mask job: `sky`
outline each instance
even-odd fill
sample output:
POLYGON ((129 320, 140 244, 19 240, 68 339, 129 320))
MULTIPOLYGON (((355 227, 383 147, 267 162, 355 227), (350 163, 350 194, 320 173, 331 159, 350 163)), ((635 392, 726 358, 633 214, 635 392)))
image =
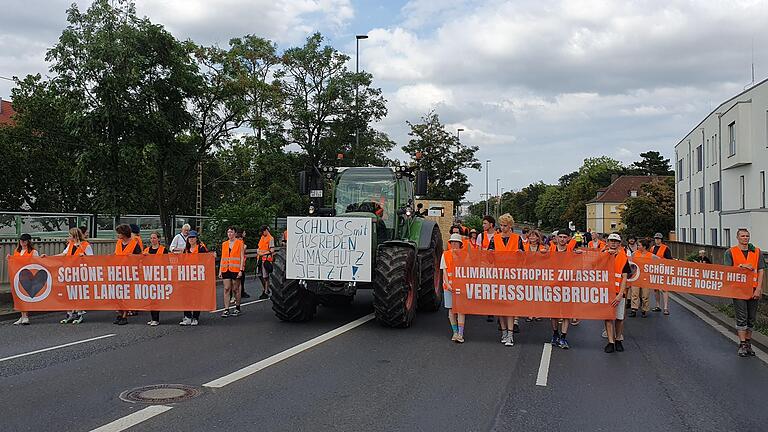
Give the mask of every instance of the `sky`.
MULTIPOLYGON (((658 1, 544 0, 389 0, 136 0, 137 12, 164 26, 178 38, 225 46, 230 38, 252 33, 275 41, 281 50, 301 44, 313 31, 322 31, 331 45, 350 55, 354 69, 356 33, 370 36, 360 43, 360 68, 374 74, 374 85, 383 88, 389 115, 375 126, 401 146, 409 140, 406 121, 416 122, 433 109, 450 132, 462 128, 461 142, 480 147, 476 157, 483 162, 483 171, 466 170, 472 186, 467 198, 475 202, 486 192, 485 160, 490 160, 488 175, 490 192, 518 190, 533 182, 555 183, 560 176, 578 169, 585 157, 610 156, 628 164, 638 159, 641 152, 655 149, 671 159, 674 145, 720 103, 749 86, 754 62, 756 83, 768 76, 768 0, 664 0, 658 1)), ((0 5, 0 78, 48 73, 44 56, 66 25, 66 9, 73 0, 4 0, 0 5)), ((0 79, 0 96, 8 100, 13 82, 0 79)), ((402 152, 396 149, 391 156, 406 159, 402 152)), ((84 9, 91 2, 74 0, 84 9)))

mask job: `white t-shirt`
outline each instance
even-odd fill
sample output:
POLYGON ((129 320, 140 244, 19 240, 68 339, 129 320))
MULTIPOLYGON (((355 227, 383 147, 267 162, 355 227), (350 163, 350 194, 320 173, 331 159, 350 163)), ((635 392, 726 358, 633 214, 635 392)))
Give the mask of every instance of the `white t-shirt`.
MULTIPOLYGON (((34 251, 33 249, 31 255, 34 257, 39 255, 38 251, 35 249, 34 251)), ((25 249, 24 249, 20 252, 20 256, 24 256, 27 254, 27 250, 25 249)))
POLYGON ((443 254, 441 257, 440 268, 441 270, 445 270, 447 269, 447 265, 445 260, 445 256, 443 254))
POLYGON ((174 238, 171 244, 170 248, 172 253, 179 253, 183 252, 186 247, 186 237, 179 233, 174 238))

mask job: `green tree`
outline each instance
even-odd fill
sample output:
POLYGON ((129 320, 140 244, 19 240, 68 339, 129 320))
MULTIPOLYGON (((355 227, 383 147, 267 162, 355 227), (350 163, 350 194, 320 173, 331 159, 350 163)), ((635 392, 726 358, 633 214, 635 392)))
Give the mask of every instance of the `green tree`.
POLYGON ((431 199, 448 200, 458 203, 462 201, 470 186, 466 174, 461 171, 467 169, 481 170, 481 165, 475 155, 479 147, 474 146, 466 146, 459 141, 455 134, 448 132, 436 112, 432 111, 422 118, 422 122, 417 124, 406 122, 410 128, 409 136, 413 137, 401 148, 415 160, 421 168, 427 171, 429 178, 428 194, 431 199), (416 154, 421 154, 421 159, 416 161, 416 154))
POLYGON ((610 185, 614 176, 623 174, 625 169, 620 162, 611 158, 603 156, 604 157, 589 158, 585 159, 583 164, 580 168, 578 177, 574 180, 571 180, 566 188, 566 196, 567 204, 561 218, 563 222, 567 223, 571 221, 576 225, 577 229, 586 229, 586 203, 594 198, 598 189, 610 185))
POLYGON ((566 197, 567 193, 565 188, 557 185, 547 185, 539 197, 536 203, 535 211, 537 219, 542 221, 542 226, 546 229, 557 229, 567 224, 567 220, 563 218, 566 208, 566 197))
POLYGON ((621 213, 621 219, 625 227, 622 234, 640 237, 651 236, 657 232, 668 233, 674 229, 675 223, 675 194, 673 177, 663 177, 642 185, 641 188, 642 192, 639 197, 629 198, 624 202, 626 206, 621 213))
POLYGON ((508 212, 519 222, 524 222, 536 225, 538 221, 536 210, 536 205, 540 196, 546 191, 546 185, 542 182, 530 184, 519 191, 505 193, 502 197, 502 207, 500 213, 508 212))
POLYGON ((629 172, 634 175, 648 175, 669 176, 673 176, 674 172, 670 164, 670 160, 665 158, 657 151, 647 151, 649 152, 640 153, 641 160, 633 163, 628 169, 629 172))

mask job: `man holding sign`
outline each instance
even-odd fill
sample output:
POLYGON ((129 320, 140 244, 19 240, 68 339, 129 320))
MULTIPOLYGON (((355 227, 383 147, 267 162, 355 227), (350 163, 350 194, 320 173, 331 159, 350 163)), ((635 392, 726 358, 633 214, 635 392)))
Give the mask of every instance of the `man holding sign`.
POLYGON ((735 312, 737 333, 740 341, 738 352, 739 357, 755 356, 751 343, 752 330, 756 317, 758 304, 762 294, 762 282, 764 273, 765 263, 760 249, 749 243, 751 233, 745 228, 740 228, 737 232, 738 244, 725 252, 724 259, 725 265, 743 268, 753 272, 752 279, 753 294, 751 299, 733 299, 735 312))
POLYGON ((618 233, 613 233, 608 236, 608 248, 604 251, 614 256, 614 292, 616 296, 610 304, 615 308, 615 319, 607 320, 605 322, 606 331, 608 342, 604 350, 607 353, 620 352, 624 351, 623 342, 623 334, 627 279, 631 271, 627 255, 621 248, 621 237, 618 233))

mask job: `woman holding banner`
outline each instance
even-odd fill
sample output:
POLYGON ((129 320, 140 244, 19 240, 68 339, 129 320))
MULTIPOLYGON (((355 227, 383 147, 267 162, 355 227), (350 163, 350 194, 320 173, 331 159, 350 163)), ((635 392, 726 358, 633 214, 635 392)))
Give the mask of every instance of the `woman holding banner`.
MULTIPOLYGON (((186 241, 186 245, 184 249, 184 253, 198 254, 199 253, 207 253, 209 252, 205 244, 199 241, 198 234, 196 230, 189 230, 186 241)), ((200 311, 185 311, 183 320, 178 324, 182 326, 197 326, 199 321, 200 311)))
MULTIPOLYGON (((137 239, 133 235, 131 228, 128 224, 121 224, 116 227, 117 239, 115 246, 115 255, 120 256, 126 256, 134 254, 142 254, 142 250, 137 239)), ((127 318, 129 310, 120 310, 114 321, 114 324, 119 325, 126 325, 128 322, 127 318)))
MULTIPOLYGON (((543 236, 541 232, 537 229, 533 229, 528 232, 527 237, 527 241, 524 245, 524 252, 543 253, 547 253, 547 247, 543 243, 543 236)), ((541 318, 533 317, 528 317, 524 320, 527 322, 537 321, 541 321, 541 318)))
MULTIPOLYGON (((159 243, 160 235, 157 231, 150 233, 150 246, 146 247, 143 252, 144 255, 162 255, 168 253, 167 249, 159 243)), ((150 311, 151 316, 151 320, 147 324, 150 326, 159 326, 159 311, 150 311)))
POLYGON ((631 268, 626 253, 621 246, 621 237, 618 233, 613 233, 608 236, 607 248, 604 252, 614 256, 614 293, 617 296, 610 302, 611 306, 615 308, 615 319, 605 320, 605 326, 608 342, 604 350, 605 353, 624 352, 623 341, 624 320, 626 297, 626 288, 628 276, 631 272, 631 268))
MULTIPOLYGON (((40 255, 33 245, 31 236, 25 233, 19 237, 18 244, 13 253, 12 256, 17 257, 35 257, 40 255)), ((12 324, 14 325, 29 325, 29 320, 27 312, 22 311, 19 319, 12 324)), ((9 254, 6 258, 10 256, 9 254)))
MULTIPOLYGON (((508 212, 498 218, 501 229, 499 233, 495 234, 489 246, 489 250, 493 250, 497 252, 516 252, 525 250, 521 237, 513 232, 514 219, 508 212)), ((499 317, 502 334, 501 343, 507 346, 514 346, 513 333, 519 332, 519 327, 516 322, 516 317, 511 316, 505 317, 499 317)))
MULTIPOLYGON (((551 345, 565 349, 570 348, 567 338, 567 333, 571 319, 567 318, 560 319, 558 318, 551 318, 551 323, 553 334, 551 341, 551 345)), ((582 250, 571 248, 571 233, 569 228, 563 228, 555 232, 557 233, 554 237, 554 243, 549 250, 550 254, 563 253, 582 253, 582 250)))
MULTIPOLYGON (((632 286, 630 289, 631 297, 631 309, 629 313, 629 317, 636 317, 638 309, 641 309, 641 317, 646 318, 650 309, 650 289, 632 286)), ((632 257, 649 258, 653 258, 658 259, 658 257, 649 251, 652 244, 652 240, 645 238, 637 242, 637 247, 632 257)))
POLYGON ((452 250, 460 250, 463 243, 462 235, 455 233, 449 237, 449 249, 443 252, 440 265, 443 275, 444 305, 448 312, 449 321, 452 329, 453 335, 451 340, 457 343, 464 343, 464 335, 465 315, 460 313, 454 313, 452 307, 453 294, 452 279, 454 270, 452 250))
MULTIPOLYGON (((93 255, 93 250, 89 243, 85 240, 85 236, 79 228, 71 228, 69 232, 68 246, 58 255, 63 256, 89 256, 93 255)), ((72 310, 67 312, 67 316, 59 323, 66 324, 79 324, 84 320, 85 311, 72 310)))

